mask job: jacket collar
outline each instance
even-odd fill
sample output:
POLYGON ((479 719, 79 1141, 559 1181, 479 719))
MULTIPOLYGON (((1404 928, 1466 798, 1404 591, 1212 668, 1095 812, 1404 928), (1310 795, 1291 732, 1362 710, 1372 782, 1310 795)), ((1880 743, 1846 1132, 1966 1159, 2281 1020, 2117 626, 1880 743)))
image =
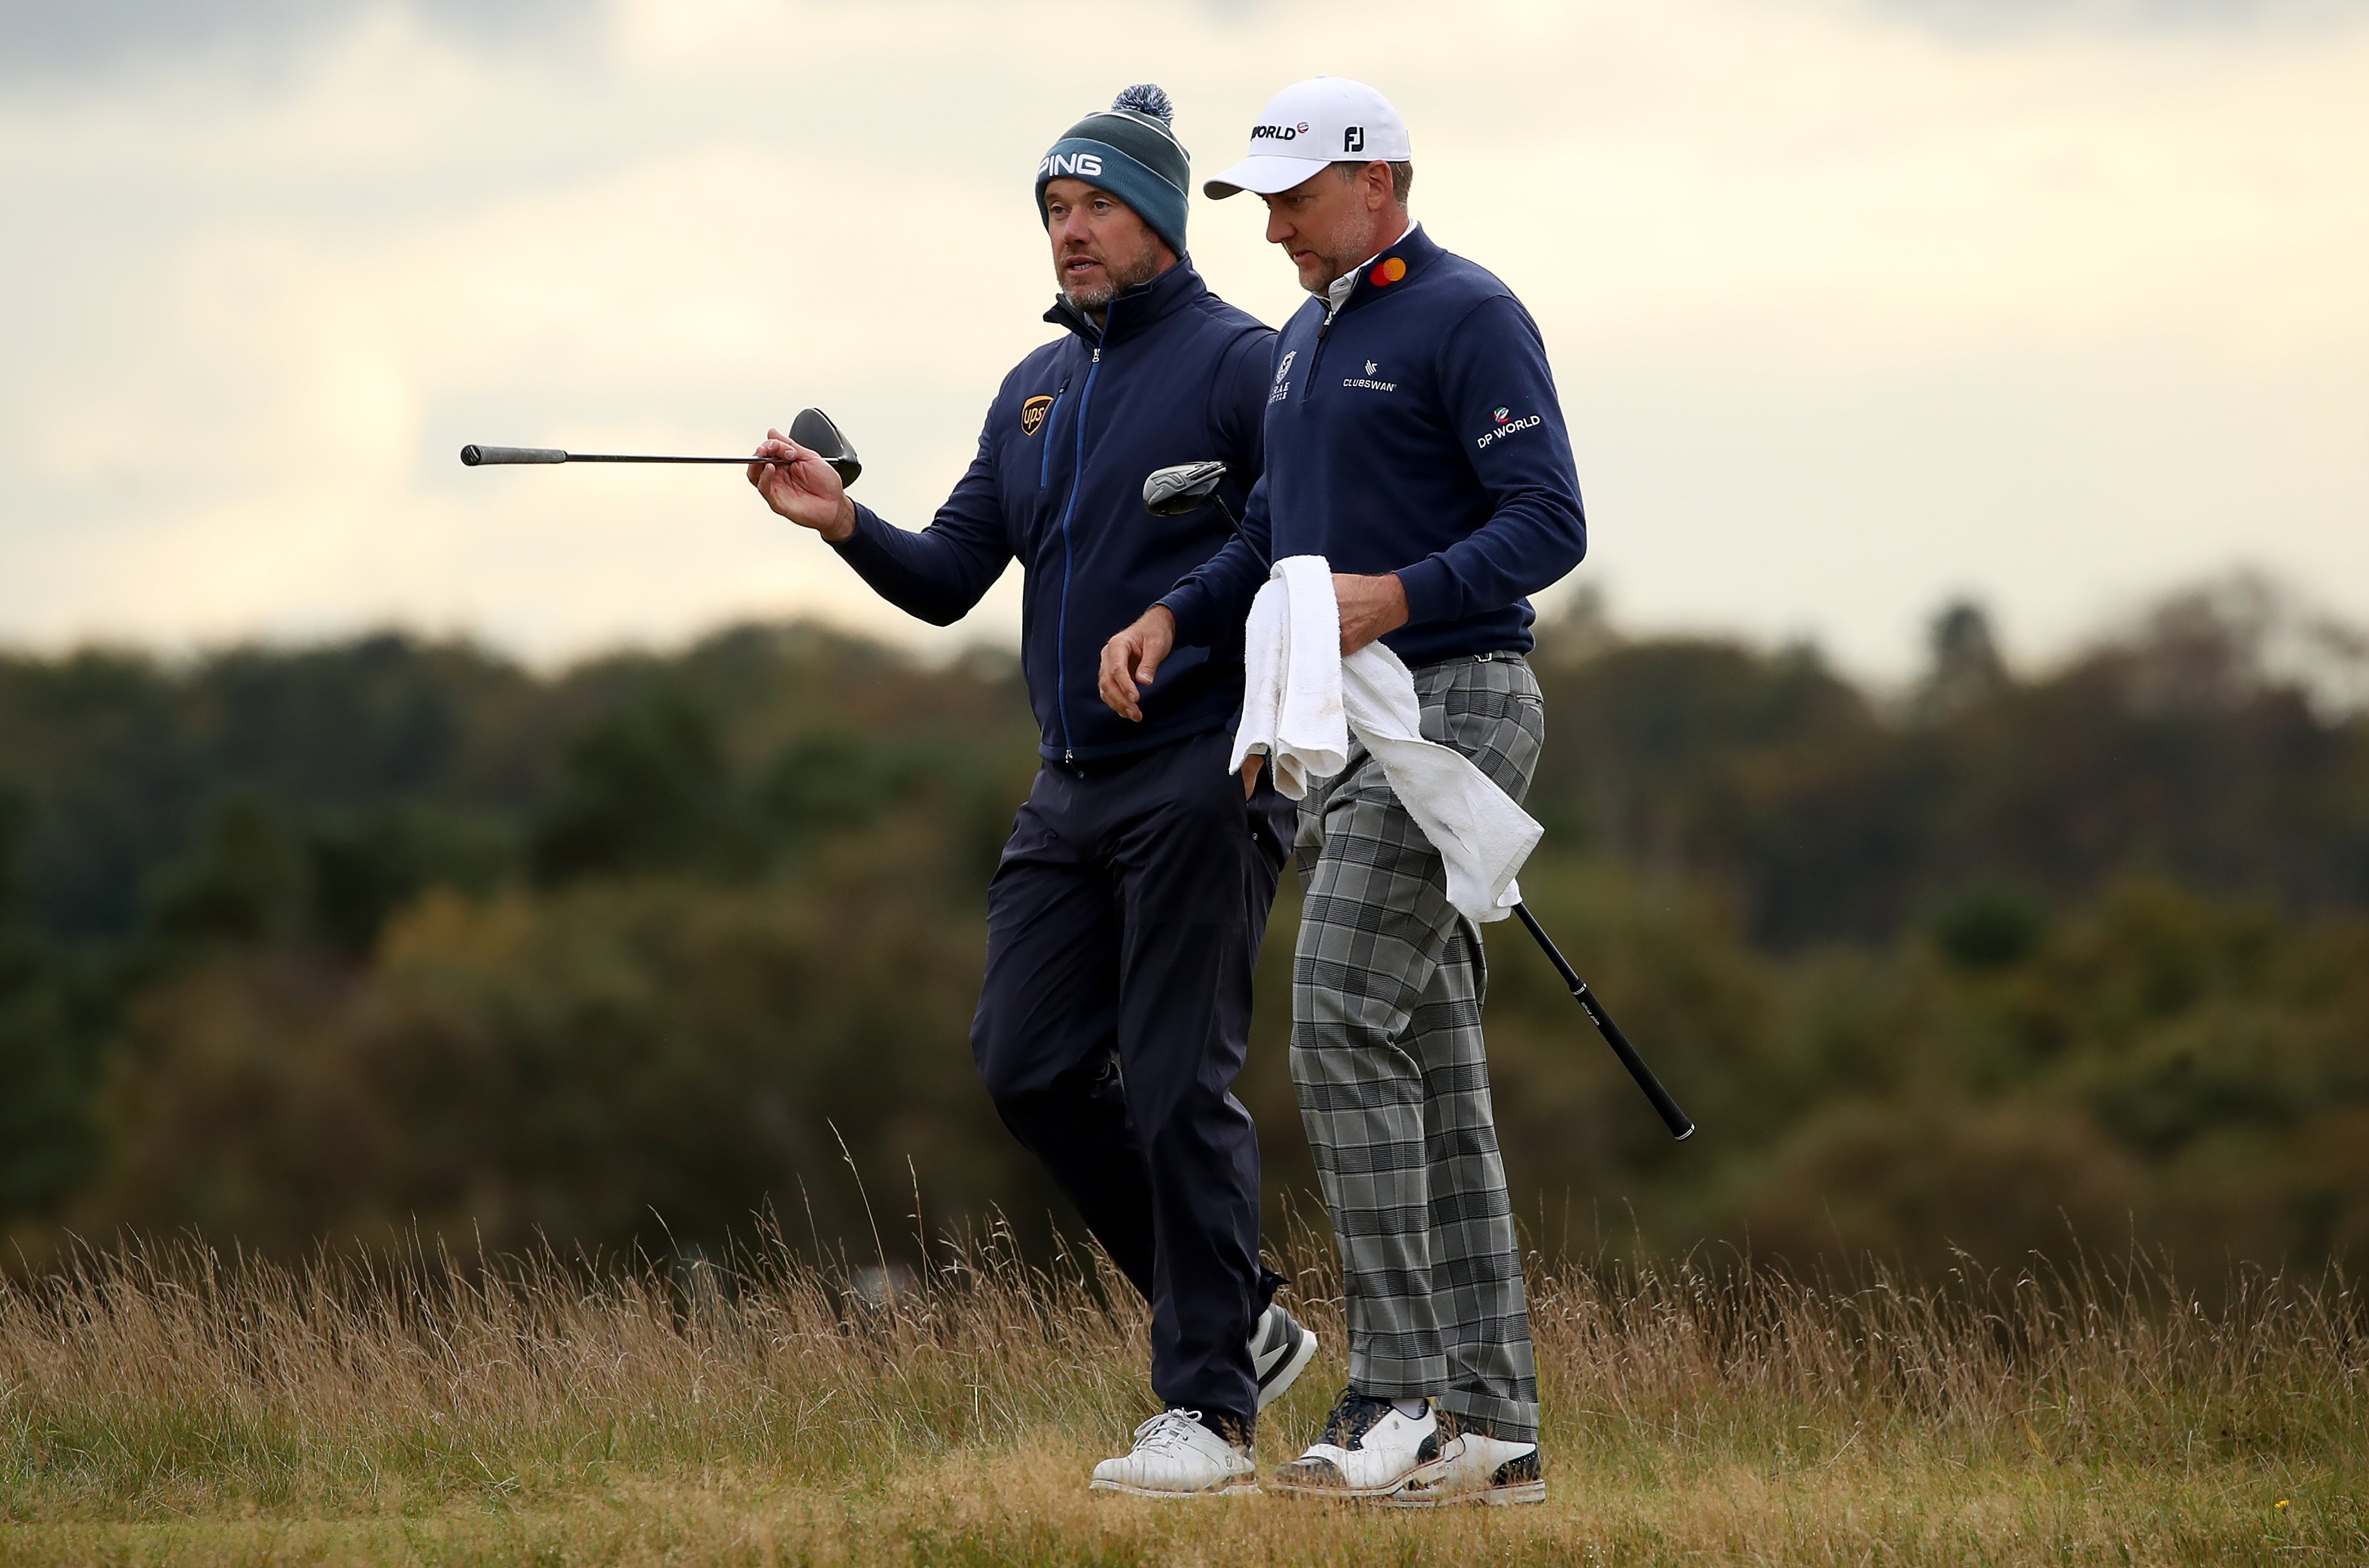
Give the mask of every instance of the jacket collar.
MULTIPOLYGON (((1403 236, 1359 268, 1355 285, 1332 319, 1402 288, 1423 272, 1446 251, 1428 237, 1419 222, 1403 236)), ((1321 309, 1326 303, 1323 294, 1315 297, 1321 309)))
POLYGON ((1043 319, 1065 327, 1089 345, 1104 348, 1137 336, 1209 292, 1187 256, 1154 279, 1128 289, 1113 300, 1105 314, 1105 324, 1098 329, 1090 316, 1071 306, 1065 295, 1059 297, 1043 319))

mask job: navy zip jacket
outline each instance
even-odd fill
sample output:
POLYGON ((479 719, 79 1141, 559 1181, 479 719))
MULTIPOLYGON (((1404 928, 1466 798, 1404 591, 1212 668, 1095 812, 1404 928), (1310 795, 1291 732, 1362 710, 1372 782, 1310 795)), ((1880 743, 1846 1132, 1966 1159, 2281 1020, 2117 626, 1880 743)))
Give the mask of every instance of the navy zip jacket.
POLYGON ((1534 615, 1526 597, 1562 578, 1585 554, 1585 526, 1569 439, 1537 325, 1505 284, 1485 269, 1433 244, 1418 227, 1368 264, 1328 326, 1326 298, 1311 298, 1276 339, 1266 406, 1266 471, 1249 499, 1241 536, 1161 600, 1176 617, 1179 645, 1235 637, 1275 559, 1318 554, 1339 574, 1399 575, 1409 601, 1410 623, 1380 639, 1411 666, 1498 650, 1529 651, 1534 615))
POLYGON ((987 415, 974 462, 926 530, 909 533, 857 505, 855 532, 834 547, 869 585, 901 610, 940 625, 968 612, 1015 556, 1024 565, 1023 663, 1046 758, 1083 761, 1142 750, 1229 726, 1242 696, 1241 629, 1176 650, 1144 693, 1139 725, 1114 715, 1096 693, 1101 647, 1183 576, 1209 560, 1232 532, 1217 506, 1166 519, 1147 513, 1140 495, 1147 475, 1162 466, 1218 457, 1230 465, 1220 494, 1237 515, 1260 473, 1272 330, 1213 295, 1188 261, 1113 300, 1101 330, 1062 301, 1046 315, 1069 334, 1032 352, 1006 377, 987 415))

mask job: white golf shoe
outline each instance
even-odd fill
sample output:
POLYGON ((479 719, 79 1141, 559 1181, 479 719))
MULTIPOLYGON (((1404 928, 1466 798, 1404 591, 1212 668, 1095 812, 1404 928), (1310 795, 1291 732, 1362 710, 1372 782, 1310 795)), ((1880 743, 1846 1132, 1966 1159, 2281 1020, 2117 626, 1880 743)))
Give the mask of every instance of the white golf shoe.
POLYGON ((1381 1501, 1390 1506, 1421 1507, 1466 1504, 1499 1505, 1544 1503, 1546 1492, 1539 1446, 1535 1441, 1508 1440, 1493 1436, 1481 1425, 1448 1413, 1439 1415, 1441 1441, 1437 1463, 1428 1466, 1398 1492, 1381 1501))
POLYGON ((1282 1306, 1271 1303, 1253 1326, 1250 1346, 1257 1385, 1256 1407, 1262 1411, 1282 1396, 1317 1353, 1317 1337, 1293 1318, 1282 1306))
POLYGON ((1256 1462, 1249 1448, 1230 1442, 1201 1423, 1198 1412, 1169 1409, 1136 1428, 1133 1449, 1127 1455, 1099 1462, 1093 1471, 1090 1489, 1159 1498, 1168 1498, 1257 1493, 1256 1462))
POLYGON ((1278 1469, 1273 1480, 1280 1491, 1301 1495, 1367 1500, 1388 1499, 1436 1469, 1441 1451, 1437 1417, 1426 1400, 1419 1419, 1402 1414, 1392 1401, 1344 1391, 1331 1413, 1322 1438, 1298 1459, 1278 1469))

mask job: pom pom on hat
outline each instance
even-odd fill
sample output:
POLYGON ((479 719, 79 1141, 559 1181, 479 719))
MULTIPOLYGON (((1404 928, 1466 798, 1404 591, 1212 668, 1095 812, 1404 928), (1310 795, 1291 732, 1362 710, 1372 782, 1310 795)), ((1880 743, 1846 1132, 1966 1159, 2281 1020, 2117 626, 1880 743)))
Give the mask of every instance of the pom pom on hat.
POLYGON ((1110 108, 1115 111, 1131 112, 1155 119, 1165 124, 1173 124, 1173 107, 1167 94, 1157 84, 1144 83, 1127 86, 1116 96, 1110 108))

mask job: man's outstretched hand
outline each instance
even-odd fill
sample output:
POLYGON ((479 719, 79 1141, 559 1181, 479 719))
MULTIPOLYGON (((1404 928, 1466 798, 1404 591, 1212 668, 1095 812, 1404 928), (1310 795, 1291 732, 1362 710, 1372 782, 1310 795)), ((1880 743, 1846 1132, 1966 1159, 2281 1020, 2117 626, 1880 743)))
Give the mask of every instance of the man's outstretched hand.
POLYGON ((831 544, 850 538, 855 528, 855 512, 836 470, 819 455, 786 438, 780 430, 769 429, 767 439, 758 446, 754 456, 794 458, 793 464, 750 463, 747 477, 776 514, 816 532, 831 544))
POLYGON ((1174 645, 1175 623, 1172 611, 1156 604, 1130 625, 1109 639, 1102 649, 1097 692, 1108 707, 1131 722, 1141 722, 1141 689, 1152 683, 1161 664, 1174 645))

